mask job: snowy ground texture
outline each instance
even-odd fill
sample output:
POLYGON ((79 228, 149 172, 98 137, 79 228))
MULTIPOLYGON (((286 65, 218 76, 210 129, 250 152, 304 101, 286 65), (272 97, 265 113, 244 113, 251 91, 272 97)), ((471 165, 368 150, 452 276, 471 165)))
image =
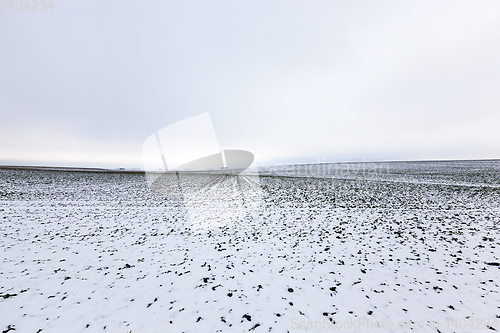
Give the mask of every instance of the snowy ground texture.
POLYGON ((259 208, 243 219, 207 232, 192 232, 182 201, 157 198, 151 195, 142 174, 44 171, 28 170, 0 170, 0 232, 1 236, 0 297, 0 332, 34 332, 327 332, 331 331, 438 332, 500 332, 500 200, 499 161, 487 162, 470 162, 462 168, 451 162, 440 169, 430 164, 410 165, 407 179, 402 164, 394 164, 394 175, 386 167, 384 177, 341 177, 333 178, 264 176, 259 179, 264 199, 259 208))

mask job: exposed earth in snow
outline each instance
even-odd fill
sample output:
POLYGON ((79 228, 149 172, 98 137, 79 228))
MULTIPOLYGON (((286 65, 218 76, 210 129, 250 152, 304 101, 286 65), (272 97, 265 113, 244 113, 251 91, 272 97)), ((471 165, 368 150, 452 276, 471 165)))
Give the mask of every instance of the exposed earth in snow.
POLYGON ((0 227, 1 239, 0 294, 0 331, 37 332, 286 332, 363 331, 495 332, 500 330, 500 161, 477 161, 473 162, 449 162, 389 163, 369 169, 350 166, 325 170, 302 167, 301 172, 282 169, 263 170, 259 181, 263 197, 260 206, 244 218, 211 230, 199 232, 191 228, 182 200, 155 197, 149 191, 143 174, 22 170, 0 170, 0 227))

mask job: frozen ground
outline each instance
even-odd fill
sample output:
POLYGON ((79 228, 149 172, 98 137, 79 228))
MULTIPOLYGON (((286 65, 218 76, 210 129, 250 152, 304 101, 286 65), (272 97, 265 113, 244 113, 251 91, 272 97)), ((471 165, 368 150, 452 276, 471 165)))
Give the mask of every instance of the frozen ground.
POLYGON ((335 179, 322 178, 267 176, 259 179, 264 197, 260 207, 244 219, 208 232, 197 233, 190 230, 183 202, 152 197, 141 174, 42 171, 28 170, 0 170, 1 265, 0 270, 0 330, 22 332, 288 332, 366 331, 492 332, 500 329, 500 210, 500 185, 498 181, 499 161, 486 165, 479 163, 475 167, 437 168, 427 164, 422 167, 392 165, 394 172, 362 174, 350 178, 348 172, 335 179))

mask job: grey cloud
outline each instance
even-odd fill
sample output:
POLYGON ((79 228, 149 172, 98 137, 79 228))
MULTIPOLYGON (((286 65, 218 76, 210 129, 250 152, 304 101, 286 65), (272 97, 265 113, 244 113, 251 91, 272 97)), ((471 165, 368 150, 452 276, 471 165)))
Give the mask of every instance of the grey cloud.
POLYGON ((141 144, 148 136, 164 126, 203 112, 210 112, 222 149, 249 149, 264 163, 314 162, 321 158, 329 160, 460 158, 497 158, 500 154, 500 137, 493 125, 499 122, 500 50, 500 4, 494 1, 475 3, 456 1, 405 3, 394 1, 318 2, 284 1, 211 1, 164 2, 100 1, 56 2, 52 12, 0 12, 0 115, 0 164, 36 164, 102 166, 141 166, 141 144))

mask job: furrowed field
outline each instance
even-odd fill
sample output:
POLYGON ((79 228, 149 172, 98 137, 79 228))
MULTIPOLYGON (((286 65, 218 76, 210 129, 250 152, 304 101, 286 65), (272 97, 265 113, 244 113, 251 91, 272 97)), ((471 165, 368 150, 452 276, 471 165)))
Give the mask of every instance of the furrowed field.
POLYGON ((0 270, 0 329, 6 332, 10 328, 20 332, 257 332, 389 331, 491 332, 500 330, 500 192, 499 161, 413 164, 393 163, 375 173, 363 173, 358 169, 340 173, 338 168, 328 174, 291 173, 284 170, 262 170, 259 182, 263 197, 257 209, 223 226, 201 232, 193 230, 183 200, 155 197, 150 193, 143 174, 20 170, 0 170, 1 265, 0 270))

